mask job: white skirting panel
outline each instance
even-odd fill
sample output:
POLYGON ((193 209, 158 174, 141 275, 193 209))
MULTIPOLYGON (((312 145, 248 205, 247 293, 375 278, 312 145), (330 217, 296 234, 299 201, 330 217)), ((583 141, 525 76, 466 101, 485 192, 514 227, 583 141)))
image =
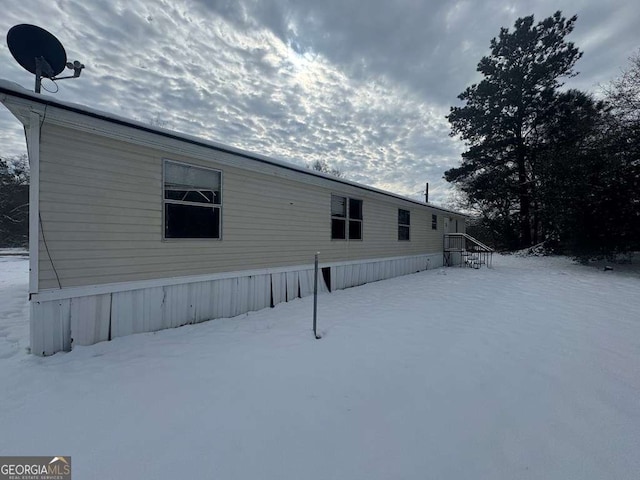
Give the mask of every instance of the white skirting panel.
POLYGON ((105 294, 86 297, 71 298, 70 322, 71 347, 78 345, 91 345, 103 341, 109 340, 110 332, 111 306, 111 294, 105 294))
POLYGON ((40 356, 49 355, 61 351, 69 351, 71 347, 70 320, 70 299, 63 299, 44 302, 32 301, 30 307, 30 347, 32 353, 40 356))
MULTIPOLYGON (((313 294, 314 274, 312 268, 271 273, 244 275, 239 272, 237 277, 223 278, 187 283, 182 281, 176 284, 105 293, 44 301, 33 300, 31 304, 31 351, 38 355, 50 355, 60 351, 68 351, 76 345, 89 345, 114 338, 136 333, 151 332, 218 318, 228 318, 313 294)), ((352 264, 330 266, 331 289, 341 289, 396 276, 442 266, 442 254, 434 254, 377 261, 362 261, 352 264)), ((320 293, 329 292, 321 271, 318 276, 318 289, 320 293)))
POLYGON ((280 274, 285 276, 286 288, 286 302, 299 297, 299 276, 298 271, 293 271, 291 272, 285 272, 284 274, 280 274))
POLYGON ((287 294, 287 289, 286 274, 282 273, 276 274, 271 274, 271 280, 272 296, 274 305, 279 303, 286 302, 287 294))
POLYGON ((160 287, 137 290, 111 293, 111 299, 112 303, 111 310, 112 315, 111 322, 111 337, 113 338, 137 333, 158 331, 163 328, 163 309, 164 289, 160 287))
POLYGON ((374 261, 363 263, 344 265, 340 265, 331 267, 331 289, 336 290, 347 288, 385 279, 417 272, 442 266, 442 254, 437 254, 423 255, 412 257, 407 257, 398 259, 374 261))

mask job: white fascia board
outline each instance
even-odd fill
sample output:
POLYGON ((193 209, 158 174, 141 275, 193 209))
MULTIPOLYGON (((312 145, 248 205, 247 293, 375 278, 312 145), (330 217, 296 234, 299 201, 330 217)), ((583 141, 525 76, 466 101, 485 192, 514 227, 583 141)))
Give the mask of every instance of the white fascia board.
POLYGON ((4 104, 7 109, 26 127, 29 127, 31 112, 37 112, 41 113, 45 110, 45 105, 26 99, 12 96, 4 93, 0 93, 0 102, 4 104))

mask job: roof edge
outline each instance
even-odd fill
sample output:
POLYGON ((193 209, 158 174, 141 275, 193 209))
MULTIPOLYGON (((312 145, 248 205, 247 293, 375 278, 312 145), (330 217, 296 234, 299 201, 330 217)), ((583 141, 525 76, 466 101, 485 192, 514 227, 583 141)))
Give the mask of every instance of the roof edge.
POLYGON ((316 177, 362 189, 412 203, 417 205, 426 206, 441 211, 469 218, 467 214, 420 201, 391 192, 387 191, 292 164, 288 162, 272 158, 187 134, 177 132, 154 126, 102 111, 92 109, 83 105, 58 100, 51 97, 30 91, 16 83, 0 79, 0 93, 35 102, 44 105, 60 108, 64 110, 153 134, 207 148, 243 157, 250 160, 316 177))

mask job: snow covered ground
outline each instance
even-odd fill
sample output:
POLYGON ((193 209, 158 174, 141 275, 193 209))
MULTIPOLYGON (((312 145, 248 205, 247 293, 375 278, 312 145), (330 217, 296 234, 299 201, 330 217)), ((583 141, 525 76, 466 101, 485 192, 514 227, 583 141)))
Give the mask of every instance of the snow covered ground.
POLYGON ((439 269, 323 295, 319 301, 321 340, 314 340, 311 333, 311 297, 246 315, 155 333, 126 337, 42 359, 27 353, 27 261, 18 257, 0 258, 0 455, 72 455, 74 478, 119 479, 368 479, 632 479, 640 473, 640 275, 579 266, 564 258, 525 258, 497 256, 492 270, 439 269))
POLYGON ((3 360, 18 354, 24 356, 29 345, 28 294, 28 258, 23 250, 22 256, 18 255, 19 249, 0 249, 0 377, 10 367, 3 360))

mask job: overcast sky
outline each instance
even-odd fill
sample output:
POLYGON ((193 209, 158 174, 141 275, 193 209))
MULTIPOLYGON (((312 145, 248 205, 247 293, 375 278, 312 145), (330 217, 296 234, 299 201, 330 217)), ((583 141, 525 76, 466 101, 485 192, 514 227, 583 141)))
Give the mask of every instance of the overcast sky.
MULTIPOLYGON (((445 170, 458 164, 464 145, 450 137, 446 114, 460 92, 479 79, 475 70, 479 59, 489 51, 489 43, 502 26, 511 28, 518 17, 534 14, 538 21, 560 9, 565 16, 578 15, 577 27, 569 37, 585 54, 575 68, 581 73, 566 85, 596 92, 599 84, 614 78, 640 46, 640 2, 628 0, 542 1, 296 0, 168 0, 58 0, 44 1, 4 0, 1 21, 0 76, 33 90, 33 77, 13 60, 6 45, 6 33, 14 24, 31 23, 49 30, 62 41, 70 60, 80 59, 86 66, 80 79, 61 81, 55 97, 137 120, 166 122, 165 127, 302 165, 321 159, 342 170, 349 179, 420 199, 426 181, 430 182, 430 201, 447 205, 450 189, 442 177, 445 170)), ((24 153, 24 139, 19 122, 0 106, 0 157, 24 153)), ((43 87, 56 88, 45 79, 43 87)))

